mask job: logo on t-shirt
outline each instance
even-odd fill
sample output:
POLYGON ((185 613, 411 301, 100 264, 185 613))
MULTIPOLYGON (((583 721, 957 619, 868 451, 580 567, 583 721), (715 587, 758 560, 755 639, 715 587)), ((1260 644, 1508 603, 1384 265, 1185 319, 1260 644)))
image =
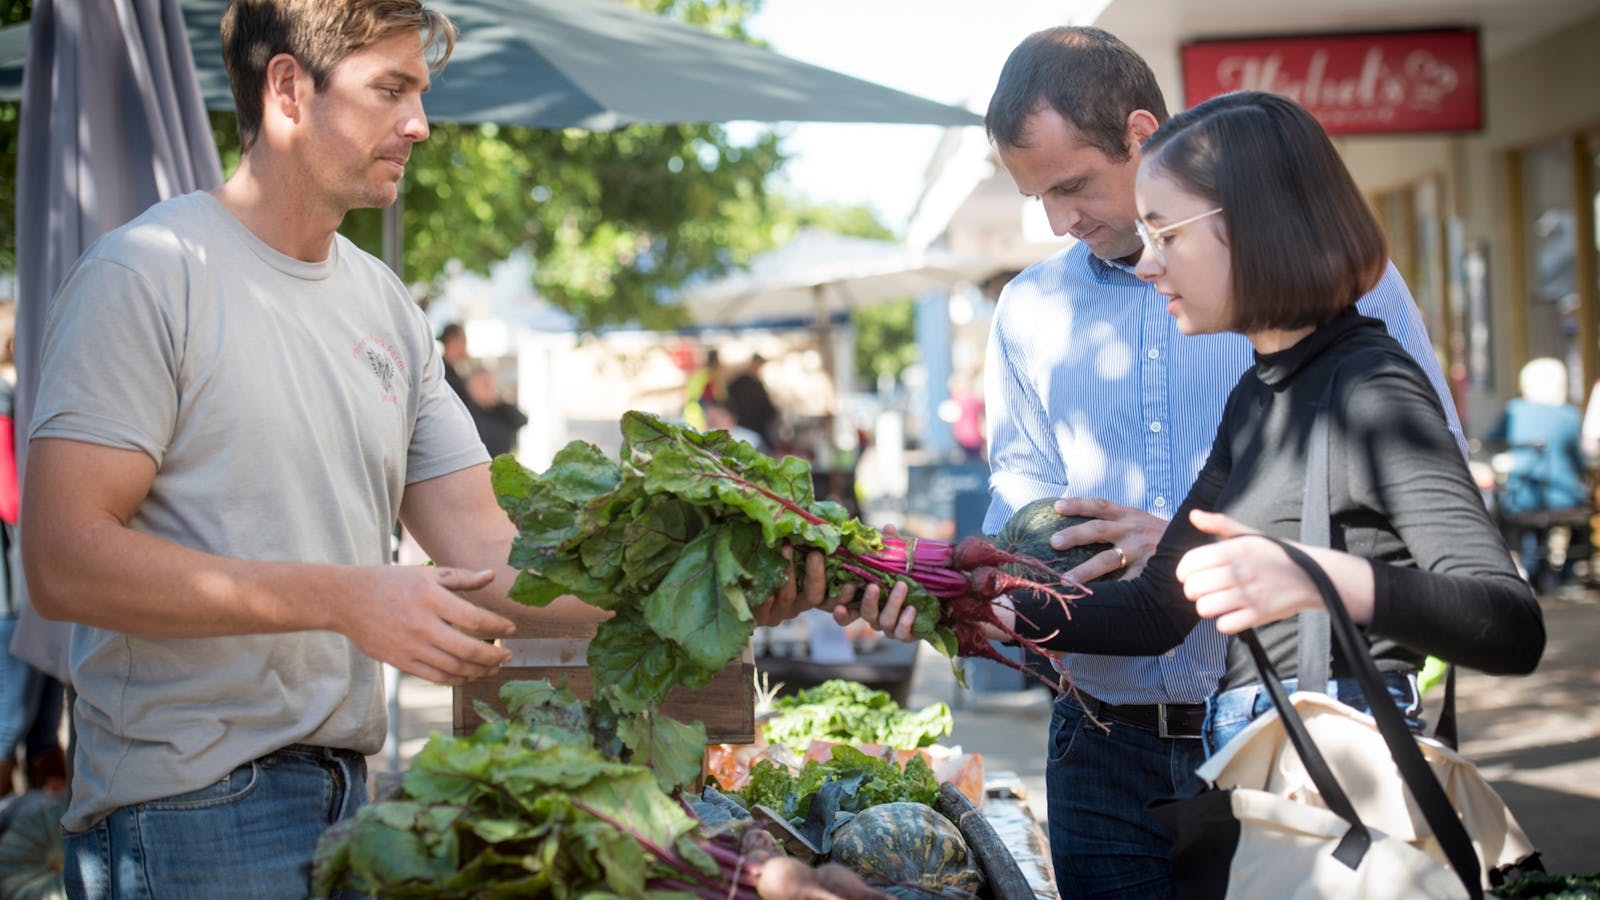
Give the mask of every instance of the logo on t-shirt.
POLYGON ((366 336, 359 341, 352 352, 356 357, 364 360, 381 385, 381 401, 387 403, 398 403, 397 381, 405 376, 405 364, 400 354, 391 344, 375 336, 366 336))

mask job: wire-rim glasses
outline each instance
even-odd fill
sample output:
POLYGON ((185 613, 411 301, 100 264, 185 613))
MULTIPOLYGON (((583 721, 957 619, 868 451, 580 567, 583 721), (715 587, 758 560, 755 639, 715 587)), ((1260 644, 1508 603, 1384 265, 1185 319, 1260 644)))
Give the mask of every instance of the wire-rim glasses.
POLYGON ((1164 266, 1166 262, 1165 258, 1156 241, 1157 237, 1181 227, 1222 212, 1222 208, 1218 207, 1155 229, 1150 229, 1142 219, 1136 219, 1134 224, 1145 250, 1157 264, 1164 266))

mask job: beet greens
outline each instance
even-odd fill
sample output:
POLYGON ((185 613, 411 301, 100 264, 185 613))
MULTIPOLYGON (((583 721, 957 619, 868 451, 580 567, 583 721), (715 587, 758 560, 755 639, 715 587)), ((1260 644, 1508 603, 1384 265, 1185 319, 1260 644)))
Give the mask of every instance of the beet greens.
POLYGON ((701 433, 632 411, 623 417, 620 461, 612 462, 595 446, 576 440, 560 450, 545 473, 532 473, 507 455, 494 460, 491 477, 500 503, 519 530, 509 562, 522 571, 510 594, 520 602, 541 606, 567 593, 615 614, 598 629, 587 656, 598 696, 626 713, 655 707, 676 685, 701 686, 744 651, 755 627, 752 609, 784 584, 791 564, 783 555, 783 544, 826 553, 830 597, 845 583, 910 584, 907 603, 917 608, 915 634, 947 655, 983 656, 1019 668, 993 650, 980 626, 995 621, 991 601, 1010 590, 1031 590, 1065 603, 1085 590, 1066 583, 1044 563, 977 540, 960 543, 886 537, 848 514, 836 503, 815 499, 809 464, 795 457, 774 460, 723 432, 701 433))
POLYGON ((741 854, 740 831, 731 826, 713 831, 703 826, 672 793, 685 781, 662 772, 687 768, 690 778, 699 776, 705 731, 660 717, 616 717, 606 708, 584 703, 565 687, 543 681, 505 683, 500 692, 504 715, 479 700, 477 707, 485 722, 467 737, 432 735, 406 772, 397 795, 379 799, 323 832, 313 859, 313 895, 320 898, 351 892, 388 898, 483 897, 578 898, 668 896, 667 890, 702 898, 754 900, 766 866, 741 854), (625 732, 642 724, 654 733, 651 751, 631 742, 625 732))

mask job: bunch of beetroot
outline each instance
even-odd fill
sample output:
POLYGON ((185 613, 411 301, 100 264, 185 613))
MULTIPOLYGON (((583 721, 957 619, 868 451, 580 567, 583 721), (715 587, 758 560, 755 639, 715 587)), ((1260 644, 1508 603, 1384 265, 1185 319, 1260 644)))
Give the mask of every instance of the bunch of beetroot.
POLYGON ((949 656, 981 656, 1020 668, 993 651, 982 626, 999 624, 992 604, 1007 591, 1027 590, 1066 603, 1085 592, 1081 585, 1065 583, 1049 562, 978 539, 949 543, 887 536, 849 516, 840 505, 815 499, 809 465, 796 457, 774 460, 722 432, 700 433, 640 412, 623 416, 621 458, 613 463, 595 446, 575 441, 561 450, 545 473, 532 473, 507 455, 496 459, 491 470, 498 500, 519 530, 510 562, 522 572, 512 591, 513 599, 539 606, 568 593, 615 614, 599 627, 588 657, 598 696, 622 711, 635 712, 657 705, 676 685, 700 686, 743 652, 755 627, 752 609, 784 584, 792 567, 782 548, 826 553, 830 596, 847 583, 909 584, 907 603, 918 609, 913 633, 949 656))

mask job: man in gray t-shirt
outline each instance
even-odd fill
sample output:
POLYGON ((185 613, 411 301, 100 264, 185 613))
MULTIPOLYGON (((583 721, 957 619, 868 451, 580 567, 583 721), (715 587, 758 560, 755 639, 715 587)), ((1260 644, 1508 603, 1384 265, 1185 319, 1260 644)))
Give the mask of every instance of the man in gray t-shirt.
MULTIPOLYGON (((35 605, 48 618, 71 620, 78 747, 69 813, 66 878, 71 896, 304 897, 316 838, 365 800, 364 756, 381 748, 385 726, 380 661, 438 683, 456 684, 497 670, 509 652, 483 639, 511 634, 508 555, 515 530, 492 496, 485 452, 465 407, 450 389, 428 324, 396 276, 335 232, 348 209, 391 204, 412 145, 429 135, 420 97, 454 40, 453 25, 415 0, 389 2, 257 0, 233 5, 222 20, 224 52, 235 94, 244 157, 220 190, 170 199, 95 244, 68 277, 49 312, 27 472, 24 561, 35 605), (403 523, 438 567, 387 565, 395 522, 403 523)), ((757 613, 766 622, 822 602, 821 558, 812 553, 803 595, 792 582, 757 613)), ((538 614, 552 621, 594 622, 601 613, 564 597, 538 614)))

